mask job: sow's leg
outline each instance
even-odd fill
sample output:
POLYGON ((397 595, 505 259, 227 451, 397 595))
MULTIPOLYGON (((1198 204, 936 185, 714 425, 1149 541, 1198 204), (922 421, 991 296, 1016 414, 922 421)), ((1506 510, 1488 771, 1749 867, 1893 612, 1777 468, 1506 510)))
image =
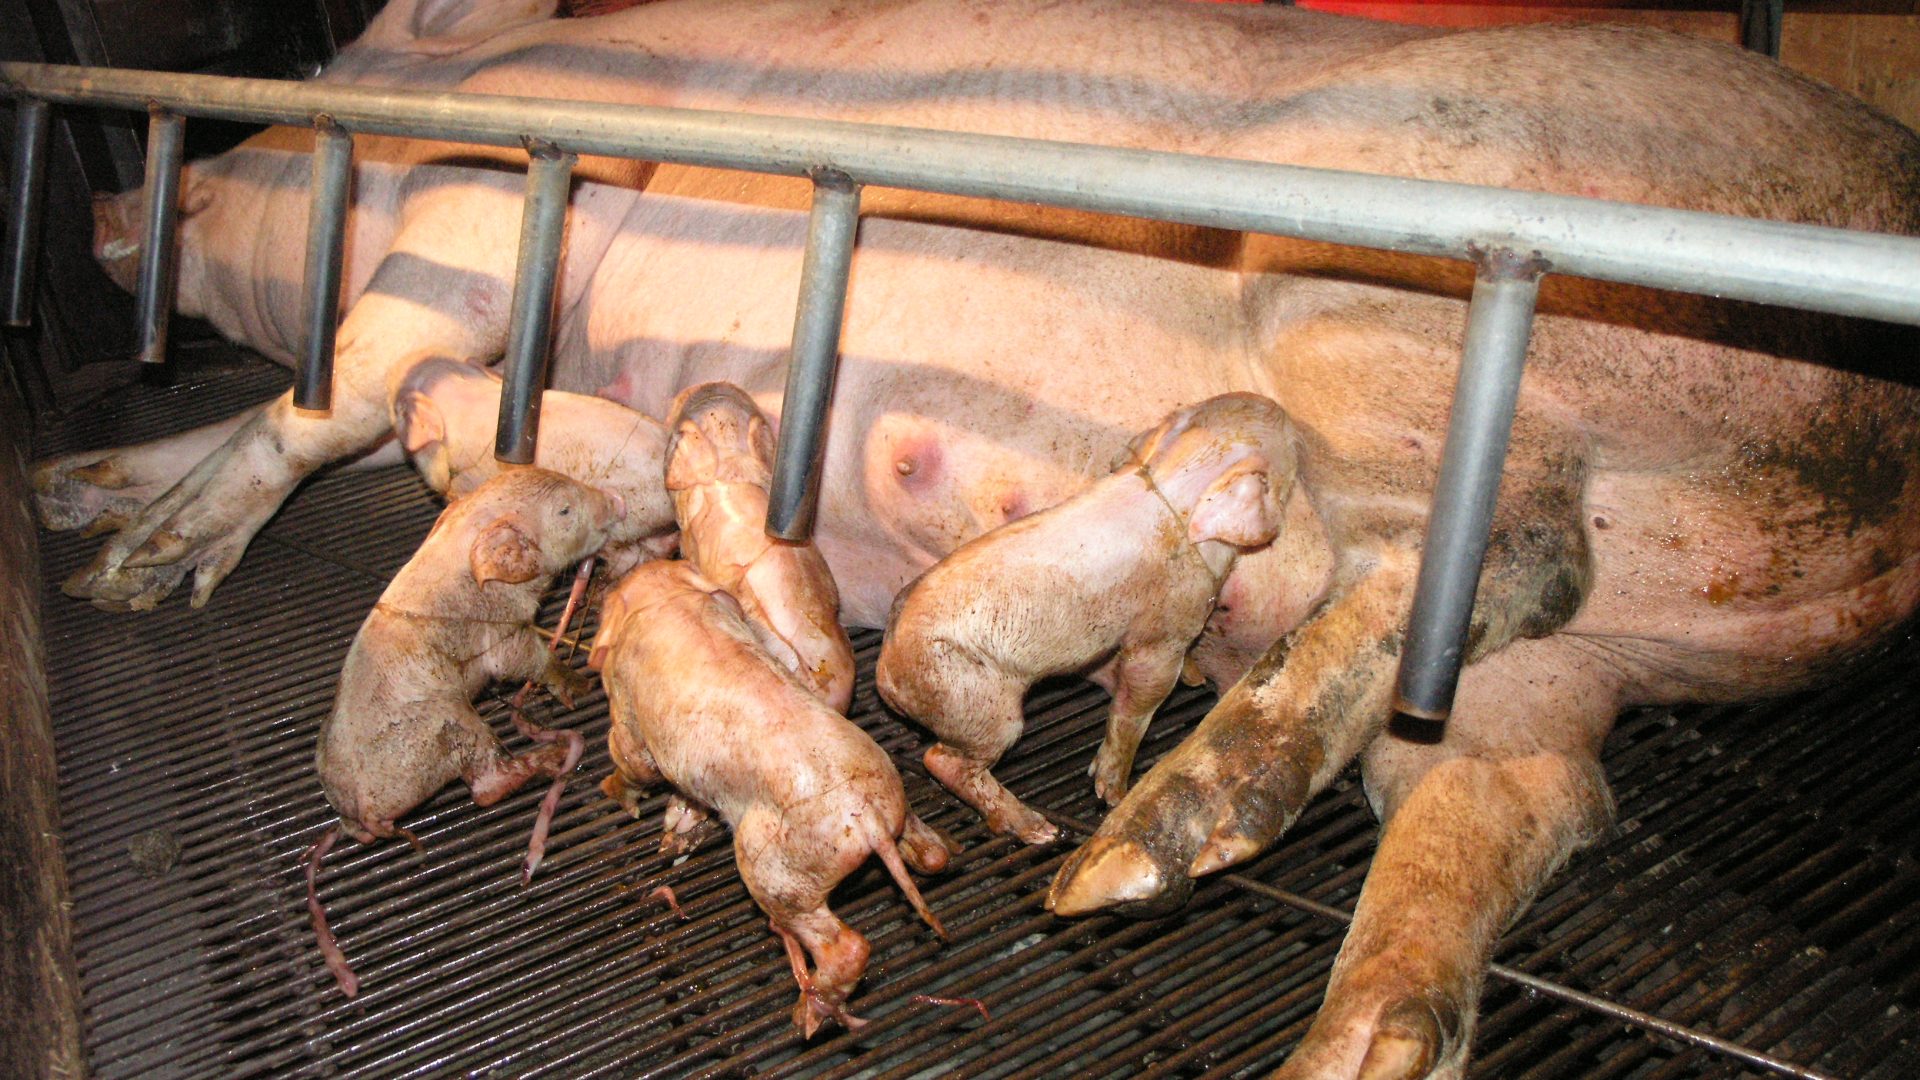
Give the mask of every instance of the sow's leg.
POLYGON ((1278 643, 1210 712, 1190 737, 1143 777, 1103 822, 1096 835, 1065 861, 1046 903, 1060 915, 1079 915, 1113 905, 1132 915, 1160 915, 1184 903, 1192 890, 1192 877, 1239 860, 1280 835, 1312 795, 1326 785, 1378 731, 1386 718, 1397 657, 1395 642, 1411 592, 1416 563, 1410 553, 1380 552, 1369 570, 1347 570, 1345 583, 1313 617, 1278 643))
MULTIPOLYGON (((1344 535, 1365 538, 1344 543, 1334 588, 1319 610, 1283 639, 1214 708, 1185 742, 1147 774, 1084 846, 1066 861, 1048 897, 1056 913, 1072 915, 1115 905, 1137 914, 1163 913, 1185 901, 1193 878, 1243 862, 1278 839, 1310 799, 1376 737, 1386 723, 1416 571, 1420 522, 1377 515, 1362 527, 1342 522, 1344 535)), ((1516 639, 1545 637, 1575 613, 1592 577, 1581 512, 1585 465, 1548 434, 1517 424, 1515 453, 1501 491, 1469 633, 1467 662, 1472 663, 1516 639)))
POLYGON ((253 419, 263 406, 248 409, 224 420, 172 436, 124 448, 78 452, 36 462, 32 475, 35 505, 46 528, 57 531, 87 528, 90 534, 118 529, 127 524, 147 505, 183 478, 197 462, 220 447, 236 430, 253 419))
POLYGON ((1388 736, 1369 748, 1363 762, 1369 795, 1385 828, 1322 1007, 1311 1029, 1278 1076, 1292 1080, 1369 1077, 1385 1080, 1462 1076, 1486 968, 1498 938, 1572 852, 1596 838, 1611 822, 1612 806, 1597 755, 1619 704, 1616 672, 1572 641, 1519 642, 1468 672, 1442 743, 1422 746, 1388 736))
POLYGON ((339 330, 332 412, 306 416, 293 408, 290 392, 250 414, 164 494, 144 507, 103 545, 91 564, 67 583, 67 592, 113 606, 152 607, 172 591, 190 572, 194 575, 193 604, 199 607, 239 561, 248 543, 300 480, 321 466, 369 450, 389 432, 388 385, 424 354, 490 358, 503 348, 517 238, 521 181, 517 173, 420 167, 410 178, 401 228, 365 292, 349 310, 339 330))

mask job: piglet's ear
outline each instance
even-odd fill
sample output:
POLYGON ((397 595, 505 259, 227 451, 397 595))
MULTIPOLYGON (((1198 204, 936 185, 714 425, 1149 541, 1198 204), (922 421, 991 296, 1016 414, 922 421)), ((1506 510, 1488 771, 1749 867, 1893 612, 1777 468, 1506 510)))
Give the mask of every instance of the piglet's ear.
POLYGON ((713 482, 717 475, 718 465, 717 455, 708 440, 695 423, 689 420, 681 423, 669 443, 666 479, 666 486, 669 491, 679 491, 713 482))
POLYGON ((618 595, 609 595, 603 605, 598 626, 587 660, 588 670, 601 671, 607 655, 615 643, 620 625, 625 616, 625 605, 618 595))
POLYGON ((750 418, 748 425, 748 435, 749 443, 757 457, 763 462, 770 465, 774 456, 774 437, 771 426, 763 416, 755 415, 750 418))
POLYGON ((489 526, 475 541, 470 554, 471 571, 476 583, 483 585, 495 580, 518 584, 531 580, 540 572, 540 550, 512 516, 500 520, 489 526))
POLYGON ((444 441, 446 432, 444 416, 432 399, 416 391, 408 391, 404 398, 400 414, 400 426, 403 432, 403 447, 406 453, 413 454, 430 445, 444 441))
POLYGON ((1266 460, 1250 459, 1236 464, 1215 480, 1197 502, 1189 517, 1189 535, 1194 544, 1216 539, 1242 548, 1258 547, 1272 541, 1279 532, 1281 499, 1275 498, 1266 460))

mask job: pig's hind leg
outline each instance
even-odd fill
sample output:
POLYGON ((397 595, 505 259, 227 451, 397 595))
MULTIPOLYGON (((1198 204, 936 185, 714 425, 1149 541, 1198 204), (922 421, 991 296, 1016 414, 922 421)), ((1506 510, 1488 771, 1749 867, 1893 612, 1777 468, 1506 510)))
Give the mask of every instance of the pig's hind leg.
POLYGON ((833 915, 825 900, 834 886, 866 857, 866 848, 846 852, 821 848, 821 838, 809 835, 803 825, 796 836, 787 834, 776 812, 755 809, 744 816, 735 829, 735 852, 738 871, 751 896, 769 916, 771 929, 781 938, 801 994, 792 1015, 796 1025, 808 1039, 828 1020, 836 1020, 855 1031, 865 1023, 846 1010, 847 999, 863 974, 872 949, 866 939, 833 915))
POLYGON ((1468 673, 1442 743, 1424 746, 1389 736, 1376 741, 1363 760, 1368 793, 1384 822, 1383 833, 1320 1012, 1280 1076, 1292 1080, 1463 1076, 1484 976, 1497 940, 1570 854, 1606 829, 1613 811, 1597 753, 1616 711, 1618 674, 1580 646, 1559 639, 1518 643, 1468 673))
POLYGON ((1118 803, 1128 790, 1135 754, 1154 715, 1182 674, 1185 659, 1186 643, 1158 642, 1146 646, 1125 648, 1115 663, 1112 700, 1106 734, 1089 768, 1097 795, 1110 805, 1118 803))
POLYGON ((70 453, 35 463, 30 474, 35 504, 44 525, 54 531, 87 528, 88 535, 118 529, 184 477, 196 463, 223 444, 233 432, 251 420, 261 407, 253 407, 220 421, 181 433, 128 447, 70 453))
POLYGON ((944 666, 942 691, 933 707, 907 710, 925 723, 941 738, 924 755, 924 764, 935 779, 982 814, 993 831, 1013 835, 1030 844, 1046 844, 1057 838, 1057 828, 1021 801, 992 775, 991 769, 1019 738, 1024 724, 1021 695, 1023 685, 968 658, 944 666))

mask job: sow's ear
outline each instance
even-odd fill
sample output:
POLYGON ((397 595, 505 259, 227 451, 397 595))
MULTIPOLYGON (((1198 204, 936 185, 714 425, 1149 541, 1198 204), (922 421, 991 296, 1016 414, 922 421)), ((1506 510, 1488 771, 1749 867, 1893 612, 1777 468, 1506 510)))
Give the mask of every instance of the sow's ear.
POLYGON ((483 585, 494 579, 516 585, 531 580, 540 572, 540 552, 538 546, 526 533, 516 516, 508 516, 490 525, 475 541, 470 553, 471 572, 476 583, 483 585))
POLYGON ((1216 478, 1197 502, 1189 517, 1189 537, 1195 543, 1216 539, 1243 548, 1259 547, 1271 542, 1279 531, 1285 496, 1279 493, 1269 474, 1269 464, 1262 458, 1253 458, 1239 462, 1216 478))
POLYGON ((715 481, 718 469, 718 458, 711 444, 692 420, 682 421, 670 440, 667 449, 668 458, 665 484, 668 491, 681 491, 715 481))
POLYGON ((417 391, 408 391, 402 396, 396 420, 402 432, 403 446, 406 453, 413 454, 434 443, 444 441, 446 434, 445 417, 431 398, 417 391))

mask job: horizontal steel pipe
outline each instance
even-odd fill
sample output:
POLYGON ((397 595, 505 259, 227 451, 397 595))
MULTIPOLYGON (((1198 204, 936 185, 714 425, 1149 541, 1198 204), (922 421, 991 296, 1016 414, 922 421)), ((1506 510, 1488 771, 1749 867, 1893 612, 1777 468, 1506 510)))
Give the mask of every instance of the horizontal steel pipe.
POLYGON ((1467 332, 1399 670, 1395 710, 1424 721, 1444 720, 1449 715, 1466 648, 1470 618, 1513 423, 1541 274, 1538 260, 1501 249, 1481 257, 1469 309, 1467 332))
POLYGON ((1471 243, 1540 252, 1555 272, 1752 301, 1920 324, 1920 239, 1486 187, 1147 151, 830 121, 595 103, 11 63, 0 65, 0 92, 73 103, 142 108, 151 100, 195 116, 306 125, 323 112, 351 131, 518 146, 529 133, 571 152, 797 175, 828 165, 865 184, 1013 200, 1463 259, 1471 243))
POLYGON ((783 540, 802 541, 811 538, 817 505, 829 413, 838 364, 838 351, 851 258, 858 222, 860 187, 843 174, 824 170, 814 176, 814 193, 770 490, 766 532, 783 540))
POLYGON ((510 312, 510 325, 502 368, 504 377, 496 437, 495 459, 508 464, 532 464, 535 456, 541 399, 547 380, 549 341, 574 156, 545 148, 535 148, 529 167, 521 233, 510 312))
POLYGON ((6 291, 4 311, 0 316, 6 326, 23 327, 31 323, 38 252, 38 236, 44 192, 50 109, 46 101, 29 99, 19 102, 9 176, 8 209, 6 239, 6 291))
POLYGON ((138 360, 153 364, 165 363, 168 328, 173 302, 177 258, 175 244, 184 142, 184 116, 157 106, 151 111, 145 173, 144 230, 137 280, 138 360))
POLYGON ((353 137, 323 118, 316 126, 316 143, 312 159, 311 196, 305 265, 302 323, 304 335, 295 381, 293 404, 301 410, 326 411, 330 406, 345 234, 351 191, 353 137))

